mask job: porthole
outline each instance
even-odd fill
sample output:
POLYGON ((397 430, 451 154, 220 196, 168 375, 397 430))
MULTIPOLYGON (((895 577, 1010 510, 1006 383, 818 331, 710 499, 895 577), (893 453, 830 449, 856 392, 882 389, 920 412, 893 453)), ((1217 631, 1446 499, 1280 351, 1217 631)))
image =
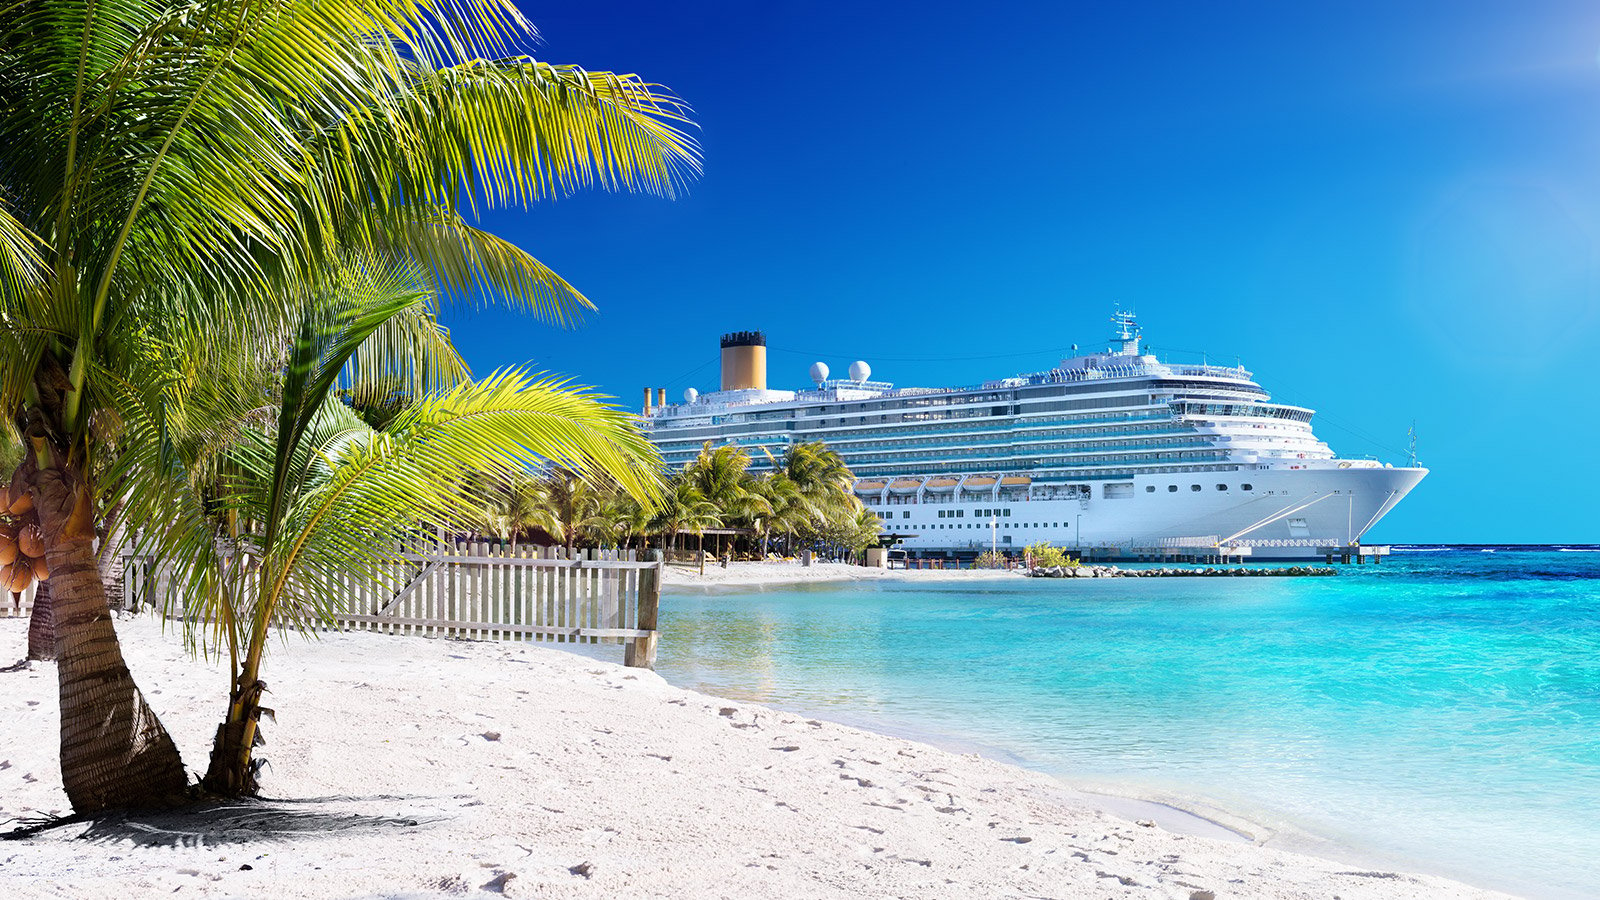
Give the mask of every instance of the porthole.
POLYGON ((1197 484, 1191 484, 1191 492, 1198 492, 1202 490, 1201 485, 1197 484))
POLYGON ((1218 491, 1227 491, 1227 485, 1220 483, 1215 486, 1218 491))
POLYGON ((1245 483, 1241 485, 1241 489, 1245 491, 1253 491, 1253 484, 1245 483))
POLYGON ((1146 486, 1146 492, 1154 492, 1156 488, 1152 485, 1146 486))
POLYGON ((1178 489, 1178 485, 1168 485, 1168 492, 1176 492, 1178 489))

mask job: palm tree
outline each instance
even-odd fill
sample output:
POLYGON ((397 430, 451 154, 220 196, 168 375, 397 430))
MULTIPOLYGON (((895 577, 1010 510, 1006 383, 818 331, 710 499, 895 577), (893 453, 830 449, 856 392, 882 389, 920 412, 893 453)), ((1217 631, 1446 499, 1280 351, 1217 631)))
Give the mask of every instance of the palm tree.
POLYGON ((860 553, 869 548, 877 545, 883 529, 883 522, 875 512, 858 503, 858 508, 845 541, 846 548, 853 554, 860 553))
POLYGON ((599 510, 602 498, 601 492, 583 472, 554 467, 538 480, 535 501, 537 509, 533 521, 564 546, 570 555, 586 525, 599 510))
POLYGON ((129 396, 169 374, 170 323, 204 331, 211 346, 243 353, 299 322, 303 299, 323 290, 351 251, 388 263, 414 262, 451 297, 490 296, 566 324, 588 303, 537 260, 469 224, 461 215, 465 184, 476 204, 524 203, 594 185, 670 195, 699 165, 680 104, 640 78, 546 64, 517 54, 533 31, 510 0, 204 0, 169 6, 70 0, 13 0, 0 17, 0 407, 26 439, 27 455, 18 469, 44 530, 58 628, 63 784, 75 811, 166 802, 184 793, 186 777, 175 747, 139 692, 120 654, 91 547, 112 492, 135 490, 142 473, 105 457, 129 396), (110 469, 132 482, 96 478, 110 469))
POLYGON ((753 490, 762 497, 767 512, 758 518, 755 524, 761 540, 761 554, 763 558, 767 555, 770 535, 775 531, 781 534, 791 534, 813 518, 813 510, 808 506, 797 485, 781 471, 766 472, 756 480, 753 490))
POLYGON ((625 548, 630 539, 647 527, 649 519, 648 507, 613 483, 603 482, 594 486, 595 501, 588 516, 581 524, 582 529, 588 534, 597 546, 613 546, 620 550, 625 548))
POLYGON ((782 508, 775 508, 782 526, 781 530, 791 538, 805 533, 815 537, 840 520, 853 518, 860 504, 851 491, 853 476, 838 454, 819 441, 791 444, 780 459, 766 454, 773 471, 768 478, 782 478, 773 485, 785 493, 782 508))
POLYGON ((651 523, 653 528, 663 534, 663 548, 671 540, 675 551, 678 546, 677 536, 686 531, 703 538, 704 528, 717 526, 722 521, 715 505, 706 499, 695 486, 686 479, 678 478, 671 483, 658 502, 651 523))
MULTIPOLYGON (((583 478, 605 473, 624 490, 645 499, 657 492, 655 453, 625 412, 598 402, 591 393, 514 369, 414 399, 382 429, 374 429, 336 396, 341 377, 363 379, 363 367, 349 365, 380 329, 424 302, 413 286, 399 279, 365 297, 349 290, 310 299, 284 368, 270 372, 265 389, 229 397, 164 396, 164 405, 180 405, 208 431, 235 429, 239 439, 224 448, 210 483, 196 482, 190 466, 169 469, 170 482, 144 481, 130 502, 145 511, 158 504, 170 511, 158 539, 158 554, 175 563, 175 579, 189 587, 184 619, 193 629, 212 621, 211 640, 227 649, 235 680, 226 717, 218 729, 203 787, 212 794, 231 796, 256 793, 254 746, 262 706, 260 670, 272 623, 300 628, 330 624, 341 601, 334 586, 343 578, 375 580, 399 561, 399 547, 420 521, 452 529, 468 524, 484 488, 472 473, 487 472, 500 484, 533 465, 554 463, 583 478), (263 423, 253 408, 263 392, 277 401, 271 420, 263 423)), ((163 405, 131 421, 133 428, 159 427, 163 405)))
POLYGON ((754 526, 755 522, 773 513, 773 506, 758 488, 757 480, 748 470, 751 460, 748 454, 736 445, 726 444, 715 447, 708 441, 698 456, 687 465, 680 477, 694 485, 701 495, 716 508, 723 525, 743 524, 754 526))
POLYGON ((822 516, 849 507, 852 499, 852 474, 839 455, 820 441, 792 443, 786 450, 779 468, 797 487, 801 495, 806 498, 822 516))
POLYGON ((512 555, 516 554, 519 540, 533 527, 541 526, 547 519, 543 502, 543 487, 526 472, 514 472, 506 480, 490 479, 484 488, 488 497, 480 525, 486 533, 507 540, 512 555))

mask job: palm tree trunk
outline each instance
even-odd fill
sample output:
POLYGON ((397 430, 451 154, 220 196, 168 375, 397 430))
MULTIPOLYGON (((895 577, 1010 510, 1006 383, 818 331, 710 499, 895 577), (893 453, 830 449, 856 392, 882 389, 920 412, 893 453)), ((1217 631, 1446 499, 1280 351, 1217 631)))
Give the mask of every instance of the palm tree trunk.
POLYGON ((252 639, 242 672, 236 674, 234 688, 230 694, 229 712, 224 722, 218 726, 206 774, 200 783, 204 790, 213 795, 229 797, 253 796, 259 793, 252 753, 256 742, 256 723, 262 712, 259 702, 266 685, 259 680, 260 644, 252 639))
POLYGON ((35 596, 30 616, 27 660, 56 660, 56 634, 54 613, 49 582, 39 582, 36 586, 35 596))
POLYGON ((38 469, 31 455, 25 464, 44 535, 51 578, 51 607, 57 632, 62 784, 76 813, 92 813, 110 809, 172 805, 186 799, 187 777, 176 746, 142 696, 122 656, 92 546, 94 517, 87 480, 74 466, 57 457, 52 468, 38 469))
POLYGON ((697 535, 697 555, 699 558, 699 575, 704 576, 703 532, 697 535))

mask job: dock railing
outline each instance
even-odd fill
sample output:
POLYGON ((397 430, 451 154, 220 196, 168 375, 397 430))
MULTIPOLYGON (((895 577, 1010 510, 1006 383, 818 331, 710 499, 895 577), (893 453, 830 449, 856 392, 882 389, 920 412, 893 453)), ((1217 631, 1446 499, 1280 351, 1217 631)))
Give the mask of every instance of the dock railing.
MULTIPOLYGON (((660 552, 523 547, 515 551, 485 542, 459 542, 403 554, 388 577, 368 580, 342 579, 326 587, 333 609, 332 622, 346 628, 416 636, 587 644, 623 644, 624 665, 653 669, 656 657, 663 561, 660 552)), ((171 574, 149 557, 124 555, 123 604, 132 610, 145 605, 163 608, 171 588, 171 574)))

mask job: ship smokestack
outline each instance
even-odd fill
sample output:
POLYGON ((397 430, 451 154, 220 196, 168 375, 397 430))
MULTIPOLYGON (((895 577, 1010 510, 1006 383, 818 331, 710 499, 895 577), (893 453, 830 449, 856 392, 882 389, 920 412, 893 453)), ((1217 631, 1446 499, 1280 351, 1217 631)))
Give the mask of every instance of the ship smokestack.
POLYGON ((656 405, 658 409, 663 409, 667 406, 665 388, 659 388, 657 394, 657 403, 656 405))
POLYGON ((643 415, 648 418, 652 413, 652 389, 647 386, 644 390, 643 415))
POLYGON ((748 389, 765 390, 767 386, 766 336, 760 331, 743 331, 723 335, 721 339, 721 387, 723 391, 748 389))

